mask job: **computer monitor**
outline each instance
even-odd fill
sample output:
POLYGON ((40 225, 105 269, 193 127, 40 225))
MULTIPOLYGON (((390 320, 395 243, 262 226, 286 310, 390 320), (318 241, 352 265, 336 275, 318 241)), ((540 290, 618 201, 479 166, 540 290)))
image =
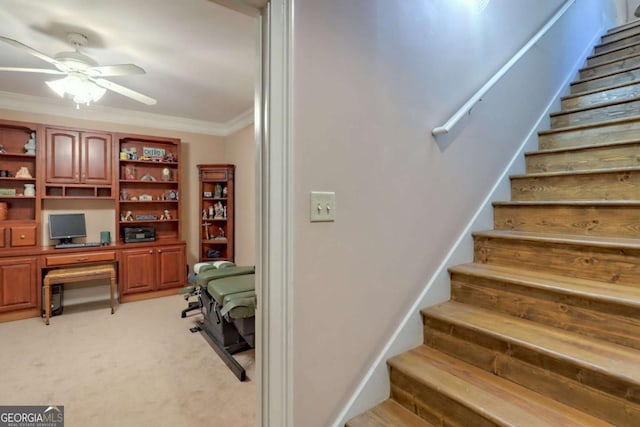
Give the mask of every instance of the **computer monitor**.
POLYGON ((49 214, 49 236, 51 240, 59 239, 61 243, 71 243, 73 238, 80 237, 86 237, 86 226, 84 213, 69 213, 67 214, 49 214))

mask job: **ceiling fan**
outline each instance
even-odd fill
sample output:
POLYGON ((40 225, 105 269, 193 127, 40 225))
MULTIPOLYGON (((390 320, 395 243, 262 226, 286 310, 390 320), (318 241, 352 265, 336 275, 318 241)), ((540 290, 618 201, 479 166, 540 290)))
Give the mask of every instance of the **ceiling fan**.
POLYGON ((145 74, 145 70, 133 64, 121 64, 100 66, 95 60, 79 51, 82 47, 87 45, 88 40, 85 35, 78 33, 69 33, 66 38, 74 47, 75 51, 59 53, 52 57, 36 50, 20 42, 0 35, 0 41, 7 43, 53 65, 57 69, 6 67, 0 67, 0 71, 7 71, 64 75, 64 78, 45 82, 48 86, 64 98, 65 93, 70 95, 78 105, 97 101, 108 89, 112 91, 147 105, 156 105, 156 100, 126 87, 117 84, 103 78, 104 77, 145 74))

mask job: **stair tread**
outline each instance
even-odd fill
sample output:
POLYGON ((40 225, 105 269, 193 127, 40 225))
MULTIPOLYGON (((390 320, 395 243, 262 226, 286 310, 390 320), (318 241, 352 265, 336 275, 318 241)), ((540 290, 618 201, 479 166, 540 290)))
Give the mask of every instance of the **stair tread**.
POLYGON ((601 92, 608 91, 621 88, 627 86, 637 85, 640 81, 635 80, 634 81, 624 82, 601 88, 587 90, 566 95, 561 98, 561 102, 562 101, 583 96, 585 96, 601 92))
POLYGON ((578 113, 602 108, 634 102, 640 101, 640 96, 637 97, 618 99, 603 102, 586 106, 569 109, 565 109, 551 113, 549 117, 557 117, 565 115, 578 113))
POLYGON ((589 77, 582 79, 578 79, 573 81, 569 86, 572 86, 605 78, 614 76, 619 74, 623 74, 632 71, 639 70, 640 66, 632 66, 634 67, 629 67, 618 70, 615 70, 601 75, 589 77))
POLYGON ((547 172, 539 172, 523 174, 518 174, 510 175, 510 178, 514 179, 525 178, 548 177, 561 176, 584 175, 590 175, 608 173, 612 174, 617 173, 627 172, 640 171, 640 166, 625 166, 623 167, 595 168, 584 170, 559 171, 547 172))
POLYGON ((616 50, 620 47, 627 47, 637 42, 638 41, 633 41, 629 42, 631 38, 639 36, 636 32, 636 34, 632 34, 624 36, 624 37, 613 40, 607 41, 602 41, 598 44, 593 47, 595 48, 600 48, 600 49, 608 47, 615 44, 619 44, 622 42, 626 42, 627 44, 608 50, 603 51, 598 53, 607 53, 616 50))
POLYGON ((435 427, 434 425, 421 418, 392 399, 387 399, 368 411, 354 418, 347 422, 346 427, 430 427, 435 427))
POLYGON ((599 199, 595 200, 532 200, 510 201, 501 201, 493 202, 492 205, 494 206, 565 206, 600 207, 610 206, 615 207, 640 207, 640 200, 606 200, 599 199))
POLYGON ((556 293, 599 300, 635 308, 640 310, 640 288, 628 286, 613 286, 609 283, 537 271, 533 271, 510 267, 476 263, 468 263, 449 268, 450 272, 482 278, 493 278, 512 283, 539 289, 550 290, 556 293))
POLYGON ((640 372, 637 368, 640 364, 640 355, 637 350, 616 344, 514 317, 509 315, 495 313, 485 309, 466 304, 450 301, 422 310, 423 314, 440 319, 452 324, 464 326, 469 329, 479 331, 529 349, 556 359, 570 360, 574 364, 588 370, 598 372, 631 384, 640 385, 640 372))
POLYGON ((596 144, 575 146, 555 148, 549 149, 542 149, 534 151, 526 152, 524 156, 531 156, 547 154, 551 154, 569 152, 582 151, 595 149, 602 148, 613 148, 621 146, 628 145, 640 144, 640 139, 630 139, 628 140, 615 142, 613 143, 600 143, 596 144))
POLYGON ((640 121, 640 115, 636 115, 617 119, 604 120, 599 122, 594 122, 576 125, 558 127, 546 130, 543 130, 538 133, 540 135, 550 135, 558 133, 562 133, 572 131, 586 130, 586 129, 602 127, 618 124, 622 124, 630 122, 640 121))
POLYGON ((606 35, 610 35, 623 31, 633 28, 638 27, 639 27, 640 30, 640 19, 637 19, 614 27, 607 30, 606 35))
POLYGON ((431 386, 452 399, 465 405, 498 425, 531 427, 556 426, 609 426, 609 424, 513 383, 423 345, 417 348, 399 355, 389 360, 389 365, 420 382, 431 386))
POLYGON ((625 249, 640 250, 640 239, 618 237, 602 236, 592 236, 572 234, 548 233, 528 232, 505 230, 488 230, 486 231, 480 231, 471 233, 475 237, 481 237, 511 239, 553 243, 562 243, 587 245, 620 249, 625 249))
POLYGON ((634 54, 627 55, 604 62, 594 65, 586 66, 580 69, 579 72, 583 72, 591 70, 600 67, 612 64, 618 62, 622 62, 629 59, 636 57, 640 58, 640 54, 634 54))
POLYGON ((638 43, 633 43, 614 49, 604 52, 602 52, 588 56, 586 59, 588 61, 597 58, 601 56, 607 55, 615 52, 621 50, 631 47, 634 47, 640 44, 640 42, 636 42, 638 43))

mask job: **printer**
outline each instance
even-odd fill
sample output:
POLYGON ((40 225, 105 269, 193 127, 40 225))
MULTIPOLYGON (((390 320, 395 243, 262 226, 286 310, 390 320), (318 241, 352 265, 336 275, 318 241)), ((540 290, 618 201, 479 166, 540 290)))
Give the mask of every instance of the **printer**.
POLYGON ((151 227, 124 227, 124 242, 127 243, 154 241, 156 240, 155 228, 151 227))

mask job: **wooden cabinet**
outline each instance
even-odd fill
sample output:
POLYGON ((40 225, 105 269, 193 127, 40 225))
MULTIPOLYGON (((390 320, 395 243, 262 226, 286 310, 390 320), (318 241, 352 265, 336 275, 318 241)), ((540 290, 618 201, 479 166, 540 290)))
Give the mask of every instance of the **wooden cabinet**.
POLYGON ((166 245, 157 245, 123 250, 121 256, 121 272, 120 283, 122 295, 168 289, 183 286, 186 282, 186 245, 181 243, 166 245))
POLYGON ((127 136, 118 137, 119 155, 119 199, 117 213, 119 219, 118 240, 124 239, 124 227, 151 227, 155 229, 156 239, 160 241, 181 239, 181 227, 180 144, 179 139, 159 138, 144 136, 127 136))
POLYGON ((87 198, 112 197, 114 153, 112 135, 108 133, 52 128, 47 128, 45 132, 45 197, 83 197, 87 198))
POLYGON ((8 121, 0 121, 0 225, 0 248, 10 249, 18 247, 35 246, 39 243, 38 226, 40 219, 40 204, 37 195, 37 169, 36 152, 41 145, 39 141, 40 127, 36 124, 8 121))
POLYGON ((234 186, 235 166, 228 164, 202 164, 198 165, 200 185, 200 253, 199 258, 201 262, 220 260, 234 261, 234 186))
POLYGON ((12 258, 0 259, 0 313, 17 310, 36 308, 38 304, 37 267, 37 262, 36 257, 14 257, 12 258))

